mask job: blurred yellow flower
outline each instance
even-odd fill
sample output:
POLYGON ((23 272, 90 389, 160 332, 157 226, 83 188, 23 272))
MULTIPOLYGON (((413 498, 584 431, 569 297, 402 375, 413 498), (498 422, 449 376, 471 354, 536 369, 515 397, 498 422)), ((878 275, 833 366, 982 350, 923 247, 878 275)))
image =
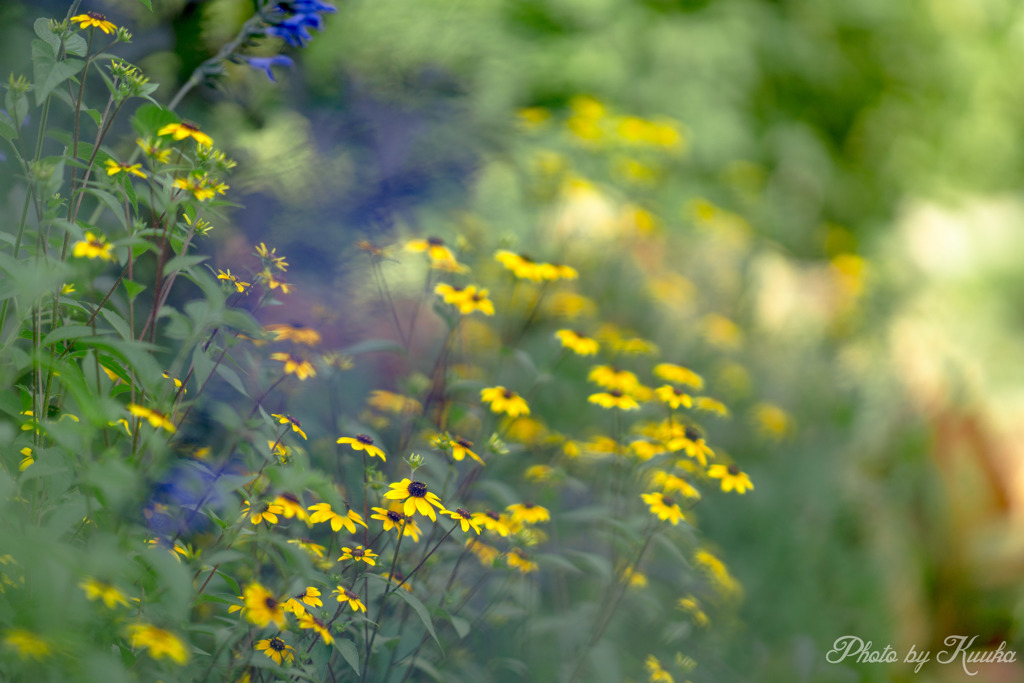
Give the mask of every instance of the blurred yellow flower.
POLYGON ((500 385, 486 388, 481 391, 481 401, 490 404, 491 411, 495 413, 504 413, 514 418, 520 415, 527 415, 531 412, 525 400, 516 393, 500 385))
POLYGON ((578 355, 584 356, 597 354, 599 350, 599 342, 595 339, 591 338, 569 329, 561 329, 554 334, 560 341, 564 347, 569 349, 578 355))
POLYGON ((72 253, 73 257, 78 258, 100 259, 110 261, 116 261, 116 256, 112 253, 113 245, 105 240, 102 235, 96 235, 87 231, 85 234, 85 239, 75 242, 72 253))
POLYGON ((173 633, 148 624, 138 623, 129 625, 127 629, 131 640, 132 648, 147 647, 150 655, 155 659, 169 658, 178 664, 185 664, 189 658, 185 643, 173 633))
POLYGON ((721 488, 723 492, 728 492, 734 490, 739 494, 743 494, 748 490, 752 490, 754 487, 748 476, 743 472, 734 464, 728 465, 717 464, 710 466, 707 473, 710 478, 716 478, 721 480, 721 488))

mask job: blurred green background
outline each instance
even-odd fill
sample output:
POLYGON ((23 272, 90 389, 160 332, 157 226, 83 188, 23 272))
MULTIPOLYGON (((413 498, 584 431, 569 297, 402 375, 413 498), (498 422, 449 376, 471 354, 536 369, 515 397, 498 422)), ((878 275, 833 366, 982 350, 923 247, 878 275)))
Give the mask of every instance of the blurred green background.
MULTIPOLYGON (((720 627, 714 645, 722 669, 694 674, 694 680, 811 681, 966 681, 959 666, 831 665, 824 660, 835 639, 848 633, 897 650, 939 650, 948 634, 979 635, 976 645, 1024 647, 1024 442, 1022 186, 1024 7, 1010 0, 863 0, 853 3, 789 0, 340 0, 324 28, 272 85, 261 72, 231 64, 223 78, 190 94, 180 107, 240 163, 231 198, 244 204, 214 239, 219 261, 228 265, 264 240, 292 258, 295 283, 312 295, 288 315, 305 323, 343 306, 355 240, 485 231, 510 240, 543 237, 552 251, 586 261, 611 244, 623 248, 623 278, 666 284, 661 303, 620 319, 647 337, 675 340, 671 351, 706 373, 734 414, 710 429, 711 440, 745 466, 757 488, 747 496, 708 496, 701 526, 746 590, 737 620, 720 627), (567 135, 558 123, 579 114, 582 94, 610 112, 678 123, 686 150, 652 160, 653 176, 618 172, 630 159, 603 142, 567 135), (657 217, 655 235, 629 243, 604 208, 640 205, 657 217), (525 132, 515 112, 536 106, 553 113, 552 122, 525 132), (535 172, 545 159, 572 172, 535 172), (574 195, 572 179, 591 183, 574 195)), ((157 98, 165 102, 199 62, 215 53, 254 10, 247 0, 155 1, 152 15, 135 0, 97 0, 82 7, 102 12, 137 35, 128 55, 162 86, 157 98)), ((0 6, 0 59, 9 72, 25 71, 32 20, 41 14, 64 16, 65 3, 7 1, 0 6)), ((613 313, 625 309, 614 282, 583 292, 613 313)), ((1007 681, 1024 679, 1018 664, 996 664, 970 680, 1007 681)), ((334 342, 358 339, 365 330, 336 319, 334 342)), ((0 202, 11 216, 12 175, 2 174, 0 202)))

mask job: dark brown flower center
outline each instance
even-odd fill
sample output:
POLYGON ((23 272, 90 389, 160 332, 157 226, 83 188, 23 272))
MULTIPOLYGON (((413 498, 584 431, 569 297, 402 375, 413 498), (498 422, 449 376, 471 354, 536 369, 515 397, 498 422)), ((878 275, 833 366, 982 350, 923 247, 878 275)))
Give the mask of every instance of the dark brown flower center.
POLYGON ((431 246, 443 246, 444 242, 440 238, 434 237, 430 237, 425 241, 431 246))
POLYGON ((473 443, 469 441, 462 438, 456 438, 455 443, 464 448, 468 448, 472 447, 473 443))
POLYGON ((411 497, 424 498, 428 491, 427 485, 421 482, 413 481, 407 487, 408 492, 411 497))
POLYGON ((287 646, 285 642, 277 637, 272 637, 269 644, 270 648, 278 652, 282 652, 286 650, 287 646))
POLYGON ((511 390, 505 389, 502 394, 504 398, 508 400, 512 398, 516 395, 511 390))
POLYGON ((389 511, 385 514, 391 522, 395 524, 399 524, 405 519, 404 515, 395 511, 389 511))
POLYGON ((672 497, 663 496, 662 501, 665 506, 670 507, 676 504, 672 497))
POLYGON ((348 600, 356 600, 358 597, 358 595, 350 591, 346 590, 344 592, 348 600))
POLYGON ((94 20, 101 21, 105 21, 106 19, 105 15, 95 12, 84 12, 87 16, 94 20))
POLYGON ((610 392, 610 393, 613 397, 618 398, 622 397, 623 396, 623 392, 619 389, 615 389, 610 392))
POLYGON ((365 445, 373 445, 374 443, 373 439, 369 436, 364 434, 359 434, 355 437, 357 441, 365 445))
POLYGON ((727 466, 727 472, 733 476, 737 476, 740 472, 739 468, 735 464, 727 466))
POLYGON ((486 516, 496 521, 500 521, 500 514, 492 510, 485 511, 486 516))
POLYGON ((458 515, 464 519, 471 519, 472 516, 470 512, 462 508, 457 508, 455 511, 458 515))
POLYGON ((357 548, 351 551, 354 558, 362 558, 365 554, 365 550, 361 548, 357 548))
POLYGON ((267 597, 264 601, 266 607, 271 610, 276 610, 278 603, 273 597, 267 597))
POLYGON ((695 441, 701 438, 700 433, 696 429, 691 426, 687 426, 684 432, 685 438, 686 438, 692 441, 695 441))

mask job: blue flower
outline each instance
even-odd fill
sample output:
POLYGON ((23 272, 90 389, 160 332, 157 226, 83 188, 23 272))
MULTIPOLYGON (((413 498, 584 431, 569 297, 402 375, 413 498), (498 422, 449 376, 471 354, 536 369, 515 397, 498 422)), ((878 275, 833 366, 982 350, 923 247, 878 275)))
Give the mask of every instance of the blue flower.
POLYGON ((276 82, 271 66, 282 66, 291 67, 295 64, 291 58, 283 55, 278 55, 271 57, 246 57, 242 58, 253 68, 264 70, 271 81, 276 82))
POLYGON ((266 29, 266 34, 281 38, 291 45, 297 47, 301 47, 312 38, 307 27, 322 29, 323 20, 319 13, 335 12, 336 8, 319 0, 293 0, 278 3, 275 8, 278 12, 291 15, 266 29))

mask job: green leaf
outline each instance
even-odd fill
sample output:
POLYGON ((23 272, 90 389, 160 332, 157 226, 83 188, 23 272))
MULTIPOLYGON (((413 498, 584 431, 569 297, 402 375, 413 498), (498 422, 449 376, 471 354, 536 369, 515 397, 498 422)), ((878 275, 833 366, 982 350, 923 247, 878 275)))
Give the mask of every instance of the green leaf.
POLYGON ((93 330, 90 326, 80 325, 66 325, 53 330, 44 337, 41 342, 41 346, 48 346, 59 341, 93 335, 93 330))
POLYGON ((122 282, 128 295, 129 299, 133 301, 137 296, 140 293, 146 289, 146 285, 132 281, 127 279, 123 279, 122 282))
POLYGON ((152 12, 152 7, 151 0, 139 0, 142 5, 143 5, 152 12))
POLYGON ((243 383, 236 372, 222 363, 216 367, 216 373, 244 396, 248 397, 248 394, 243 383))
POLYGON ((126 340, 131 340, 131 333, 126 320, 119 313, 106 308, 102 308, 100 313, 122 338, 126 340))
POLYGON ((138 108, 132 119, 132 124, 136 131, 143 137, 156 135, 158 130, 164 126, 171 123, 176 123, 180 120, 173 112, 156 105, 143 105, 138 108))
POLYGON ((83 60, 71 58, 58 62, 53 48, 46 42, 37 39, 32 41, 32 57, 34 69, 34 87, 37 105, 41 106, 53 89, 80 71, 85 64, 83 60))
POLYGON ((18 137, 18 130, 12 118, 5 112, 0 112, 0 137, 1 137, 7 140, 12 140, 18 137))
POLYGON ((360 673, 359 662, 359 656, 354 644, 350 641, 339 638, 335 640, 335 647, 358 675, 360 673))
POLYGON ((437 638, 430 615, 426 608, 420 600, 410 593, 401 589, 392 592, 406 601, 418 615, 425 627, 443 653, 443 648, 437 638))
POLYGON ((165 264, 163 273, 165 277, 176 271, 183 270, 197 264, 201 263, 210 257, 203 255, 193 254, 191 255, 185 255, 177 256, 171 259, 165 264))

